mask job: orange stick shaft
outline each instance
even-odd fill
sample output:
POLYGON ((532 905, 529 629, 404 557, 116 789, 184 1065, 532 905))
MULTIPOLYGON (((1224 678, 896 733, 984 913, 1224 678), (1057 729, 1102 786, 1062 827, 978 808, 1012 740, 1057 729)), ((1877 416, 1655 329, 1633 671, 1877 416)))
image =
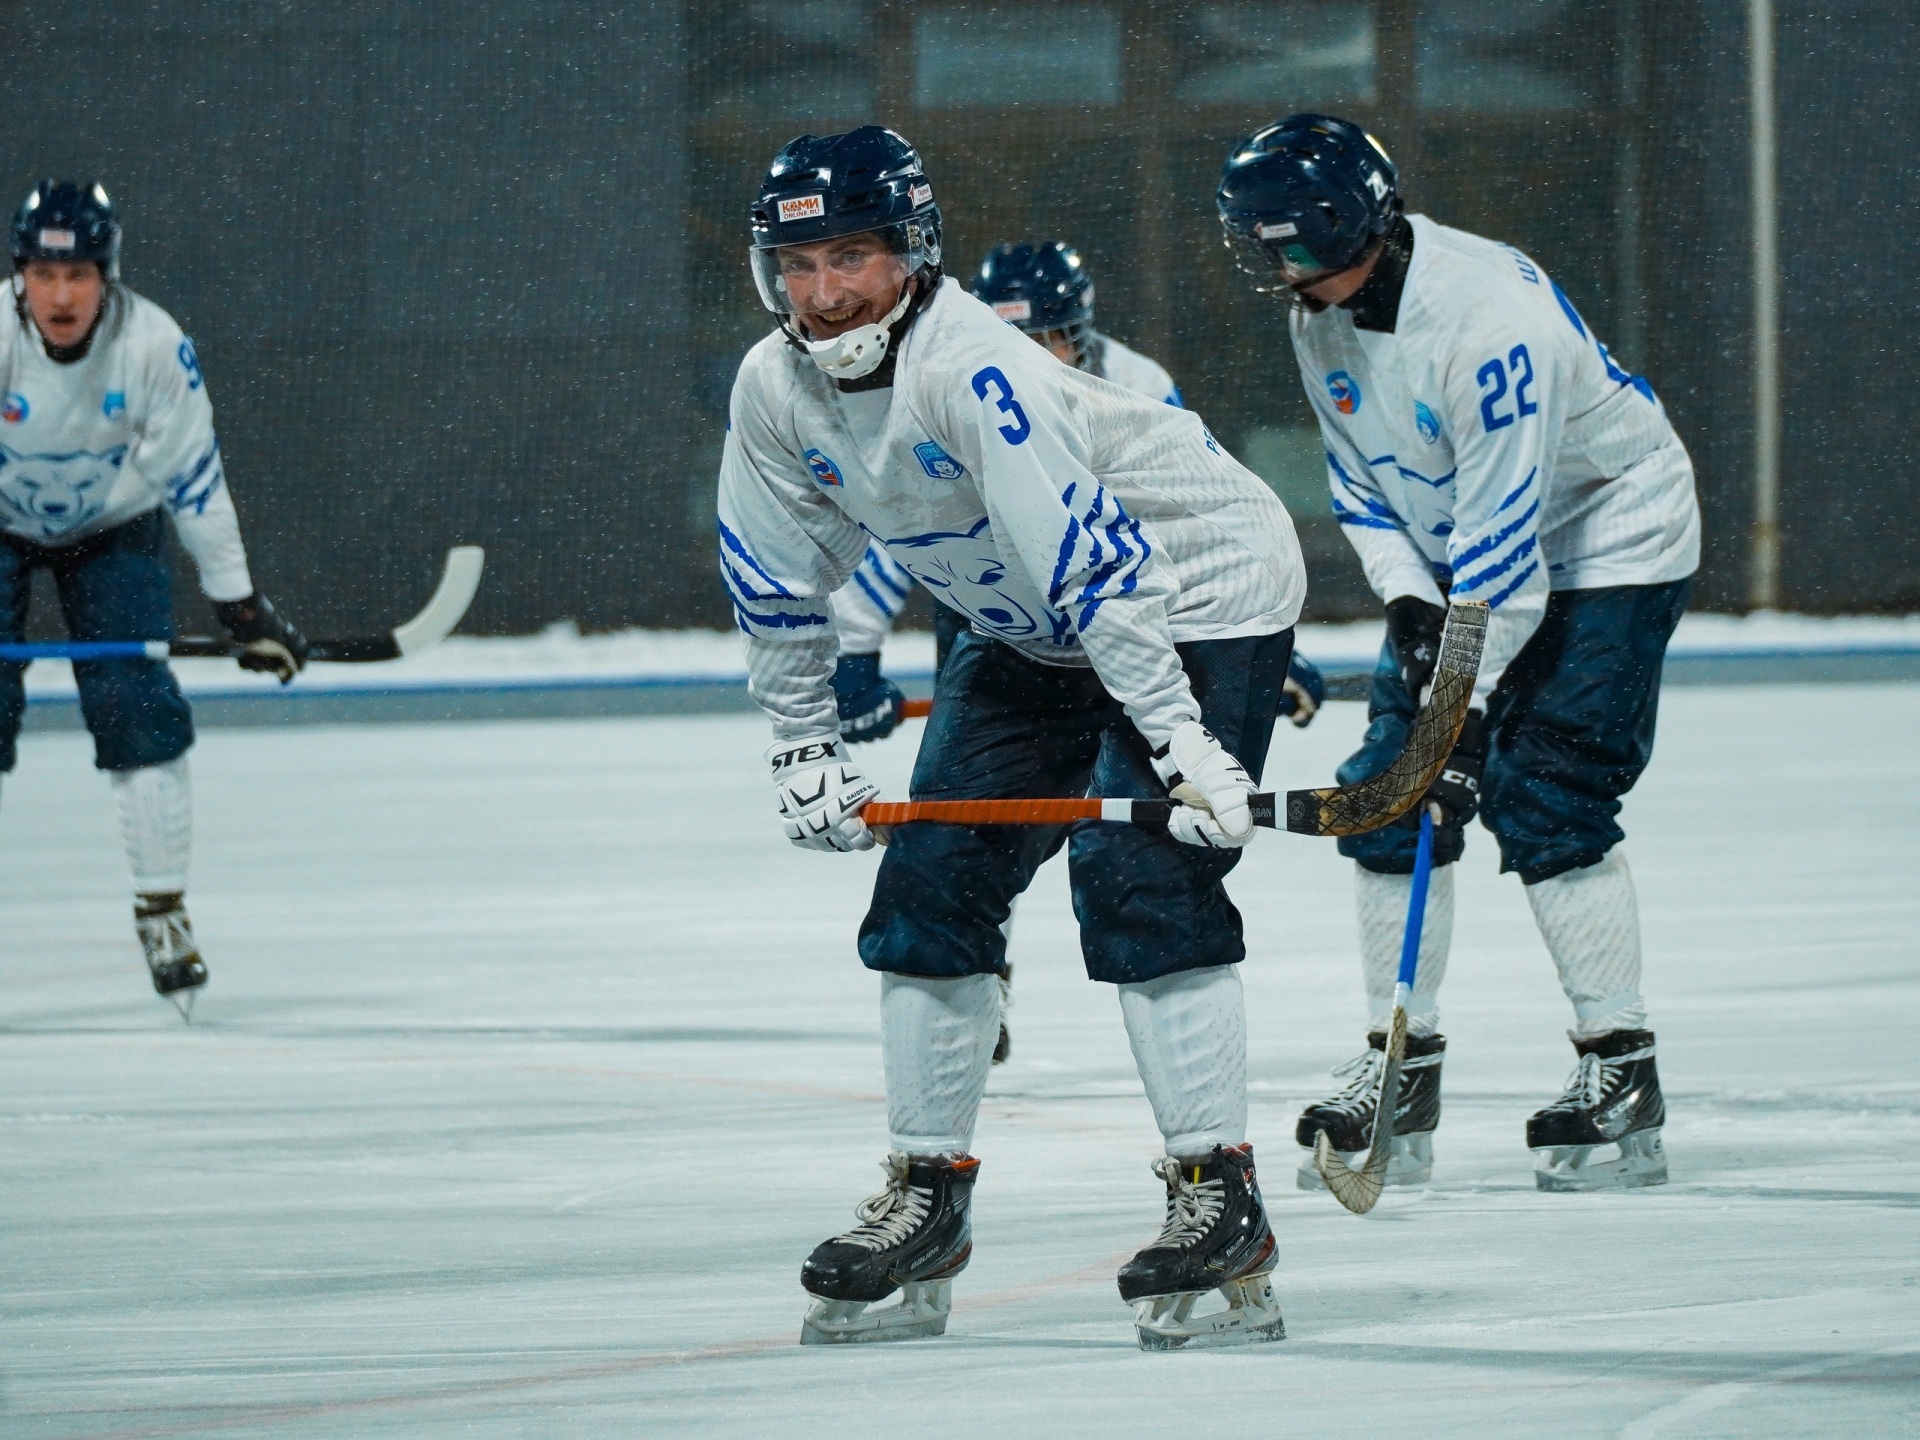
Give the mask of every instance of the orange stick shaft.
POLYGON ((923 718, 929 715, 932 709, 932 699, 909 699, 905 700, 902 713, 903 718, 923 718))
POLYGON ((1099 799, 1062 798, 964 801, 872 802, 862 809, 862 817, 869 826, 891 826, 922 821, 969 825, 1008 824, 1060 824, 1082 819, 1101 819, 1102 803, 1099 799))

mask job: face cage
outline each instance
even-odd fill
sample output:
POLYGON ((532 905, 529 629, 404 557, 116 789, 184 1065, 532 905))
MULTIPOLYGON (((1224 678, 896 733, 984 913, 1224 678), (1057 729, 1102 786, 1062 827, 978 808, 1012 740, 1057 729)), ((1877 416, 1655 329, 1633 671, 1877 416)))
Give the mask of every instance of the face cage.
POLYGON ((1064 325, 1016 326, 1028 337, 1045 346, 1050 336, 1059 335, 1064 337, 1074 357, 1072 362, 1076 368, 1086 370, 1090 368, 1093 348, 1093 320, 1089 318, 1064 325))
MULTIPOLYGON (((898 232, 893 249, 905 259, 908 277, 939 264, 940 250, 928 227, 918 220, 909 220, 829 238, 839 240, 862 234, 885 234, 890 231, 898 232)), ((750 265, 757 290, 765 307, 774 314, 792 319, 797 313, 787 289, 778 258, 780 250, 791 246, 753 247, 750 253, 750 265)))
POLYGON ((1292 305, 1309 309, 1325 308, 1302 293, 1304 288, 1340 273, 1339 269, 1319 266, 1304 266, 1283 255, 1276 255, 1268 243, 1249 239, 1223 222, 1223 242, 1231 255, 1235 266, 1247 279, 1256 293, 1281 299, 1292 305))

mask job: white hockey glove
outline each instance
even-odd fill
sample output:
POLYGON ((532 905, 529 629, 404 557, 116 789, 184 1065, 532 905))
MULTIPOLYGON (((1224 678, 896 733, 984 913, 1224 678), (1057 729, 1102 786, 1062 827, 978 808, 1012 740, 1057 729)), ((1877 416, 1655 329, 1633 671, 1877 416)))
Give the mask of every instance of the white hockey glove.
POLYGON ((803 740, 775 742, 766 753, 786 834, 795 846, 822 851, 851 851, 871 849, 875 838, 860 816, 860 809, 880 793, 877 785, 865 777, 857 765, 849 760, 845 744, 835 735, 822 735, 803 740))
POLYGON ((1153 756, 1153 766, 1177 804, 1168 828, 1183 843, 1210 848, 1241 848, 1253 839, 1255 828, 1248 801, 1255 787, 1244 767, 1221 747, 1217 739, 1198 721, 1187 721, 1177 728, 1166 750, 1153 756))

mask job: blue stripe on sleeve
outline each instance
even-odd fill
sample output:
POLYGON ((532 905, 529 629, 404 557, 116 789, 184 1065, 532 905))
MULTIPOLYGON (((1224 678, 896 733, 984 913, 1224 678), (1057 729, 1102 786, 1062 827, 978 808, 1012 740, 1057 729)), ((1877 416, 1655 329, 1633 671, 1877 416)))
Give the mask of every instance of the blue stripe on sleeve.
POLYGON ((1537 561, 1530 564, 1503 589, 1488 599, 1489 610, 1496 609, 1513 594, 1539 569, 1537 561))
POLYGON ((1456 580, 1452 588, 1454 594, 1464 594, 1498 578, 1513 568, 1520 560, 1533 553, 1537 545, 1537 536, 1529 535, 1503 559, 1484 568, 1470 577, 1456 580))

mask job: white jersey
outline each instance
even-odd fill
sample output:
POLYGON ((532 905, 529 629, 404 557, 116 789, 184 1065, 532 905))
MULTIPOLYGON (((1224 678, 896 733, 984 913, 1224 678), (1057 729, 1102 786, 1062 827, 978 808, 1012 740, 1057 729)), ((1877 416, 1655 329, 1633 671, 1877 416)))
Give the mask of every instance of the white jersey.
MULTIPOLYGON (((851 580, 830 598, 830 610, 838 635, 841 655, 877 654, 911 594, 913 577, 888 558, 884 549, 877 541, 870 544, 867 556, 851 580)), ((1152 359, 1097 331, 1093 336, 1096 360, 1090 372, 1125 388, 1174 406, 1182 406, 1183 398, 1168 372, 1152 359)))
POLYGON ((838 727, 829 680, 837 647, 826 599, 859 568, 870 541, 979 630, 1049 664, 1090 665, 1156 748, 1199 711, 1173 645, 1179 642, 1271 634, 1295 623, 1304 597, 1304 573, 1291 519, 1266 485, 1223 451, 1198 417, 1065 366, 948 279, 901 339, 893 387, 846 394, 777 332, 750 350, 736 380, 718 494, 722 568, 749 644, 753 692, 784 739, 831 732, 838 727))
POLYGON ((1454 598, 1485 600, 1493 609, 1476 693, 1481 704, 1538 625, 1551 590, 1672 582, 1694 573, 1699 561, 1700 530, 1691 463, 1650 384, 1621 370, 1545 271, 1521 251, 1414 215, 1414 248, 1392 334, 1357 328, 1346 309, 1293 313, 1294 348, 1325 442, 1335 512, 1382 601, 1408 595, 1439 604, 1443 582, 1454 598))
POLYGON ((244 600, 253 590, 231 495, 227 492, 206 386, 191 342, 164 309, 115 283, 86 356, 68 365, 48 358, 38 331, 26 316, 0 326, 0 529, 44 546, 64 546, 126 523, 164 504, 200 572, 203 591, 213 600, 244 600))

